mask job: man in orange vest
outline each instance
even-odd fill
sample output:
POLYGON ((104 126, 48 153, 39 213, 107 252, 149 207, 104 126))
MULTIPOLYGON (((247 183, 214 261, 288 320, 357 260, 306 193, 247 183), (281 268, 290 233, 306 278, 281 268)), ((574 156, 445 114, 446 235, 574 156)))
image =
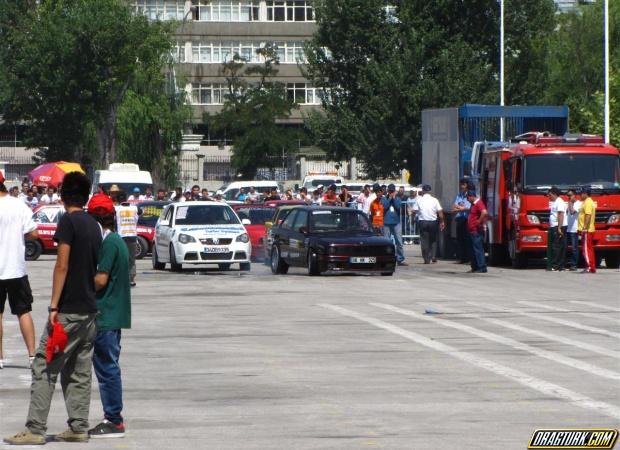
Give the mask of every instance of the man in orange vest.
POLYGON ((382 230, 384 223, 384 207, 382 201, 383 194, 383 190, 380 185, 376 184, 373 187, 376 197, 371 203, 369 213, 373 226, 378 229, 382 230))

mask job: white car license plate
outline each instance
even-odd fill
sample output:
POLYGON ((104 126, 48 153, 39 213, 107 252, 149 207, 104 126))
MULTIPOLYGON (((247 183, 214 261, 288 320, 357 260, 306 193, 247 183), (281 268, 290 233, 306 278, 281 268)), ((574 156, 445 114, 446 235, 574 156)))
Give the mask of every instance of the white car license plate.
POLYGON ((229 249, 226 247, 205 247, 204 250, 205 253, 225 253, 229 252, 229 249))
POLYGON ((376 263, 376 257, 350 257, 350 262, 354 264, 371 264, 376 263))

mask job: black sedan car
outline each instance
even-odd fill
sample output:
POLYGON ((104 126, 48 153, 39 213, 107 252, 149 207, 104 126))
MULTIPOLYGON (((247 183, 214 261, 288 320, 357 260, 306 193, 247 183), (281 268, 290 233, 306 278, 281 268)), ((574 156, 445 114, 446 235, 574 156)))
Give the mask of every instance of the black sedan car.
POLYGON ((310 276, 317 275, 323 272, 379 272, 383 275, 392 276, 396 262, 395 250, 392 241, 376 234, 367 216, 360 211, 347 208, 323 207, 297 207, 288 214, 282 223, 273 227, 271 232, 273 239, 271 254, 271 269, 274 274, 286 274, 290 266, 306 267, 310 276))

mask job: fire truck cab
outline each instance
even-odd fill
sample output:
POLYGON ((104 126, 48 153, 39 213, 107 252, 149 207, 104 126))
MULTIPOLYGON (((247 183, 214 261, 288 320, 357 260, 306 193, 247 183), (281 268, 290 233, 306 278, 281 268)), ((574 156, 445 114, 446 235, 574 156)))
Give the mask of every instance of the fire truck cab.
POLYGON ((491 265, 500 265, 508 259, 515 268, 526 267, 529 257, 543 257, 547 246, 547 231, 550 211, 547 193, 552 186, 558 187, 564 194, 571 188, 589 187, 597 207, 595 221, 594 247, 598 262, 604 258, 607 267, 618 268, 620 261, 620 153, 618 149, 603 142, 601 136, 585 135, 573 135, 555 136, 544 133, 533 132, 518 136, 512 142, 481 149, 472 165, 480 171, 476 175, 479 181, 478 190, 490 214, 486 240, 491 265))

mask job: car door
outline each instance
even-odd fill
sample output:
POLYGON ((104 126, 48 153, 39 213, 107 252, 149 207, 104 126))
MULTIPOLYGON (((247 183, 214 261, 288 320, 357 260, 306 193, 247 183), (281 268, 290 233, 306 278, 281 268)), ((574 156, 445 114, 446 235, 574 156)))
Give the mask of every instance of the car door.
POLYGON ((160 261, 169 261, 170 257, 169 254, 170 240, 172 228, 172 221, 173 213, 175 208, 173 206, 169 206, 162 214, 162 219, 161 217, 156 226, 156 244, 157 254, 160 261))
POLYGON ((273 237, 274 242, 272 243, 275 245, 277 244, 280 250, 281 257, 289 264, 291 263, 291 258, 290 254, 291 250, 290 243, 290 239, 295 217, 298 211, 294 210, 288 213, 284 220, 277 228, 276 232, 273 237))
POLYGON ((305 257, 307 252, 306 243, 305 245, 308 226, 308 217, 309 215, 307 210, 298 210, 293 222, 289 237, 289 252, 291 263, 298 266, 302 266, 305 265, 305 257))

